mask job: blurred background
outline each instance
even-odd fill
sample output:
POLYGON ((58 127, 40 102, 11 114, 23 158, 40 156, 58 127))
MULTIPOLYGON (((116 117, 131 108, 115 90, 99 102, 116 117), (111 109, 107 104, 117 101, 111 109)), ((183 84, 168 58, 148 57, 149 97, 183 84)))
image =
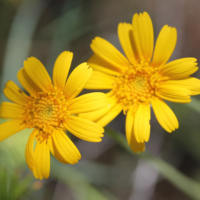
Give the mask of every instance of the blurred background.
MULTIPOLYGON (((181 104, 169 103, 179 120, 180 128, 171 134, 166 133, 160 126, 152 112, 150 141, 146 145, 146 154, 136 154, 130 153, 125 140, 125 117, 122 113, 110 124, 101 143, 91 143, 80 140, 72 136, 71 138, 82 154, 82 160, 77 165, 65 165, 58 162, 55 158, 51 156, 51 171, 49 180, 36 180, 27 166, 25 160, 25 147, 30 131, 26 130, 16 134, 0 143, 0 200, 102 200, 183 200, 200 199, 200 97, 194 97, 191 104, 181 104), (113 139, 110 129, 116 130, 119 134, 113 139)), ((170 60, 186 57, 195 57, 200 61, 200 1, 194 0, 100 0, 0 0, 0 102, 7 100, 3 95, 3 89, 6 82, 11 79, 20 86, 16 76, 19 69, 23 66, 23 61, 33 55, 43 62, 50 74, 52 73, 55 60, 60 53, 65 50, 72 51, 74 55, 71 70, 82 62, 86 61, 92 54, 90 47, 91 40, 96 36, 104 37, 122 52, 117 33, 118 22, 132 22, 132 14, 147 11, 153 20, 155 39, 158 35, 160 30, 165 24, 176 27, 178 32, 178 39, 176 48, 170 60)), ((200 70, 194 75, 200 79, 200 70)), ((0 118, 0 123, 4 122, 0 118)))

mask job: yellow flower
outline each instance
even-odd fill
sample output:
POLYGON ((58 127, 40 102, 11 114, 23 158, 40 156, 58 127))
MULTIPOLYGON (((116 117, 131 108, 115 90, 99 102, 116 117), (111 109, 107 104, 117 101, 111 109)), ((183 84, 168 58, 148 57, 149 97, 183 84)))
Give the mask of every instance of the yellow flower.
POLYGON ((126 135, 128 143, 134 152, 144 151, 145 147, 145 142, 149 141, 150 131, 150 107, 152 106, 157 119, 160 124, 167 132, 171 132, 179 127, 178 120, 173 112, 162 99, 179 103, 188 103, 191 101, 190 96, 200 94, 200 80, 189 76, 198 70, 196 58, 183 58, 167 63, 176 45, 177 35, 176 29, 165 25, 160 32, 154 50, 154 34, 152 22, 148 14, 145 12, 133 16, 132 25, 128 23, 120 23, 118 27, 118 34, 120 42, 126 57, 123 56, 114 46, 104 39, 97 37, 93 40, 91 45, 94 55, 89 59, 88 64, 95 70, 84 88, 89 89, 107 89, 112 90, 106 94, 108 99, 108 104, 101 110, 79 115, 95 122, 104 127, 118 115, 123 110, 126 115, 126 135))
POLYGON ((4 91, 5 96, 15 103, 3 102, 0 109, 0 118, 13 119, 0 125, 0 141, 26 128, 34 128, 27 142, 25 153, 26 161, 29 167, 33 172, 36 178, 42 179, 43 177, 47 179, 49 177, 50 169, 50 152, 61 162, 67 164, 76 164, 81 157, 80 152, 64 132, 66 130, 67 130, 76 136, 84 140, 92 142, 99 142, 103 136, 104 129, 99 125, 89 120, 76 116, 82 112, 87 112, 94 111, 105 106, 106 102, 105 94, 99 92, 86 94, 78 97, 77 96, 82 90, 92 73, 92 69, 85 63, 81 64, 73 70, 73 71, 66 82, 73 55, 71 52, 64 52, 60 54, 55 63, 53 73, 53 84, 48 73, 42 63, 37 59, 33 57, 29 58, 24 62, 24 66, 18 73, 18 78, 21 84, 30 95, 31 96, 26 95, 14 82, 10 81, 6 84, 4 91), (33 152, 33 149, 35 138, 36 140, 36 146, 33 152))

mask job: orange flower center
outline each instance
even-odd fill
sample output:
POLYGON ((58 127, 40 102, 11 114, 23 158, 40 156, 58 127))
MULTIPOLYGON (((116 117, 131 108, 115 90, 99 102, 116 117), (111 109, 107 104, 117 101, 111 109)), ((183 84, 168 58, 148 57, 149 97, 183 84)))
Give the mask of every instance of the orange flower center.
POLYGON ((128 69, 124 70, 118 78, 114 86, 112 91, 121 103, 122 103, 126 106, 131 106, 135 103, 140 102, 150 102, 152 95, 155 95, 156 89, 159 83, 161 77, 158 72, 157 68, 153 67, 147 62, 143 63, 142 63, 135 65, 137 66, 132 66, 128 69))
POLYGON ((27 107, 25 114, 25 122, 29 128, 37 128, 41 131, 43 132, 52 133, 53 129, 60 128, 64 130, 63 121, 67 120, 66 119, 68 114, 67 109, 67 104, 68 104, 62 91, 52 86, 49 92, 47 93, 43 92, 39 92, 36 98, 33 98, 28 102, 27 107))

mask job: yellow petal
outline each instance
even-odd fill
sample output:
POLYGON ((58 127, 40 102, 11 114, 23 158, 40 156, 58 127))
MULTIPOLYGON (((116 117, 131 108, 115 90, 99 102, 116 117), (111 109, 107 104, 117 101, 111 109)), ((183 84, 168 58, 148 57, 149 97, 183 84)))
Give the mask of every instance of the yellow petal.
POLYGON ((46 140, 42 142, 37 142, 34 153, 35 158, 36 162, 36 167, 33 168, 33 172, 36 178, 38 179, 38 178, 42 180, 43 178, 48 179, 50 172, 50 152, 49 147, 46 142, 46 140))
POLYGON ((183 84, 185 88, 189 89, 191 91, 191 95, 199 95, 200 93, 200 80, 196 78, 190 77, 187 78, 183 80, 180 80, 179 83, 183 82, 181 83, 183 84))
POLYGON ((89 66, 93 68, 94 70, 107 74, 117 76, 120 74, 120 70, 117 68, 116 68, 108 63, 104 60, 100 58, 100 57, 95 54, 93 54, 87 62, 89 66))
POLYGON ((119 23, 118 28, 118 36, 122 47, 126 56, 131 64, 135 64, 137 60, 137 55, 135 55, 137 52, 135 44, 134 45, 133 34, 132 25, 128 23, 119 23))
POLYGON ((135 115, 134 127, 134 131, 136 139, 138 143, 148 142, 150 134, 150 117, 151 119, 150 112, 150 105, 148 104, 143 104, 141 103, 138 108, 135 115))
POLYGON ((108 97, 107 100, 107 104, 102 108, 92 112, 83 113, 79 114, 80 117, 86 119, 90 120, 91 121, 95 122, 97 121, 105 115, 116 105, 116 101, 117 101, 115 97, 114 96, 112 97, 108 97))
POLYGON ((162 75, 170 77, 172 79, 181 79, 186 77, 192 74, 198 70, 197 63, 196 64, 197 59, 195 58, 182 58, 168 63, 164 65, 159 68, 159 73, 163 74, 162 75))
POLYGON ((138 143, 135 137, 134 130, 134 120, 135 118, 133 113, 129 110, 126 117, 126 136, 128 143, 134 153, 139 152, 137 153, 141 152, 145 150, 145 144, 144 142, 140 143, 138 143))
POLYGON ((43 149, 41 144, 38 142, 37 142, 34 152, 35 159, 36 163, 36 167, 33 168, 33 173, 36 179, 40 179, 41 180, 43 179, 42 168, 42 153, 43 149))
POLYGON ((110 43, 104 39, 99 37, 95 37, 95 38, 93 41, 92 39, 91 48, 95 54, 108 63, 116 68, 122 69, 125 67, 129 67, 129 63, 127 59, 110 43))
POLYGON ((104 129, 99 125, 93 122, 79 117, 73 116, 68 116, 68 117, 64 125, 68 131, 75 135, 77 137, 84 140, 92 142, 97 142, 101 141, 101 137, 103 137, 103 135, 104 129))
POLYGON ((34 57, 31 57, 24 61, 24 66, 25 70, 28 75, 32 80, 39 88, 45 92, 48 92, 49 90, 50 85, 52 85, 52 82, 50 77, 47 71, 44 66, 38 59, 34 57))
POLYGON ((108 111, 110 112, 108 112, 101 118, 97 121, 95 122, 98 124, 103 127, 104 127, 108 124, 122 111, 123 107, 124 106, 118 103, 113 107, 113 108, 108 111))
POLYGON ((88 63, 82 63, 73 70, 68 79, 64 89, 64 92, 66 96, 66 100, 69 101, 75 98, 83 89, 85 85, 89 79, 92 73, 92 68, 88 68, 90 67, 86 64, 88 63))
POLYGON ((191 91, 185 87, 183 85, 179 84, 179 80, 171 80, 160 83, 160 84, 157 88, 156 95, 161 98, 170 101, 180 103, 188 103, 192 100, 190 98, 191 92, 191 91))
POLYGON ((126 137, 129 145, 130 145, 130 141, 131 141, 132 134, 134 134, 133 131, 133 125, 135 117, 133 113, 129 110, 127 113, 126 118, 126 126, 125 124, 126 132, 126 137))
POLYGON ((88 89, 112 89, 116 79, 116 77, 106 74, 103 73, 98 71, 93 71, 93 72, 88 82, 86 83, 85 88, 88 89))
POLYGON ((34 155, 36 163, 36 167, 33 168, 33 173, 36 179, 38 179, 42 180, 43 178, 41 170, 41 150, 42 152, 41 146, 38 142, 37 144, 34 151, 34 155))
POLYGON ((187 78, 179 80, 169 80, 168 79, 167 84, 170 84, 172 86, 177 86, 182 88, 186 88, 186 89, 190 90, 191 94, 190 92, 190 95, 196 95, 200 94, 200 80, 196 78, 192 77, 187 77, 187 78))
POLYGON ((155 96, 152 100, 152 106, 156 117, 161 126, 168 132, 170 132, 170 133, 176 129, 178 129, 179 125, 178 121, 175 115, 168 105, 162 100, 156 97, 155 96))
POLYGON ((170 26, 165 25, 161 30, 157 39, 154 52, 152 64, 154 66, 159 66, 163 65, 168 61, 172 54, 174 50, 176 44, 177 38, 177 33, 176 28, 168 27, 170 26))
POLYGON ((14 82, 10 81, 8 81, 5 86, 4 91, 5 96, 10 100, 16 103, 21 105, 25 105, 28 101, 28 97, 14 82))
POLYGON ((60 130, 58 130, 54 132, 52 136, 53 138, 53 143, 55 146, 55 150, 56 148, 57 152, 62 159, 67 163, 73 164, 78 163, 78 161, 81 157, 80 153, 76 147, 64 132, 60 130))
POLYGON ((26 126, 23 122, 23 120, 13 120, 5 122, 1 124, 0 125, 0 142, 14 134, 26 128, 26 126))
POLYGON ((100 92, 92 92, 94 93, 90 93, 83 95, 82 95, 72 100, 69 105, 68 108, 69 112, 74 114, 77 113, 91 112, 99 109, 107 105, 107 99, 105 94, 100 92))
POLYGON ((24 108, 23 106, 13 103, 8 102, 4 102, 1 104, 0 111, 0 117, 6 119, 23 119, 23 114, 25 113, 24 108))
POLYGON ((19 81, 23 87, 31 96, 36 97, 37 97, 37 93, 41 91, 39 87, 34 83, 30 77, 29 77, 24 68, 23 68, 19 70, 17 76, 19 81))
POLYGON ((28 141, 26 145, 25 154, 26 161, 28 166, 30 169, 31 170, 33 171, 34 167, 38 166, 36 164, 35 156, 33 150, 34 141, 35 137, 38 133, 38 130, 34 129, 30 136, 29 137, 28 141))
POLYGON ((73 56, 73 53, 68 51, 65 51, 61 53, 56 60, 53 71, 53 78, 54 86, 59 88, 63 90, 68 74, 71 64, 73 56))
POLYGON ((47 143, 51 152, 58 161, 64 164, 70 164, 65 160, 64 159, 59 153, 53 141, 52 137, 53 136, 49 137, 47 143))
POLYGON ((133 29, 133 35, 136 46, 138 57, 142 60, 150 61, 152 56, 154 41, 154 34, 153 27, 151 19, 148 14, 149 13, 143 12, 145 13, 135 14, 133 17, 132 23, 133 29))
POLYGON ((47 146, 46 142, 43 142, 41 143, 42 147, 41 157, 42 163, 41 161, 42 165, 42 169, 41 169, 43 177, 46 179, 50 178, 49 177, 50 171, 50 151, 48 145, 47 146))

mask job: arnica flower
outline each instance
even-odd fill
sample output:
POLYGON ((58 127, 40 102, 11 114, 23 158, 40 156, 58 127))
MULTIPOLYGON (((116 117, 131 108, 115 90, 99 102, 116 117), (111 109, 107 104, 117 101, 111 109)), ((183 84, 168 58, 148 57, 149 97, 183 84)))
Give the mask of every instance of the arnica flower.
POLYGON ((189 76, 198 70, 196 58, 183 58, 167 63, 175 47, 177 39, 177 32, 175 28, 165 25, 160 32, 154 48, 154 34, 152 22, 147 12, 133 15, 132 25, 128 23, 120 23, 118 27, 118 34, 120 42, 126 57, 117 50, 114 46, 104 39, 97 37, 93 40, 91 45, 94 55, 89 59, 88 63, 94 70, 90 79, 84 88, 89 89, 112 90, 107 93, 108 103, 105 107, 97 111, 79 115, 95 122, 104 127, 118 115, 123 110, 126 115, 126 135, 128 143, 134 152, 144 151, 145 147, 145 142, 149 141, 150 131, 151 105, 159 124, 168 132, 172 132, 180 126, 174 113, 164 101, 165 100, 178 103, 188 103, 191 101, 190 96, 200 94, 200 80, 189 76))
POLYGON ((14 82, 10 81, 6 84, 4 91, 5 96, 13 102, 2 102, 0 110, 0 117, 6 119, 13 119, 0 125, 0 141, 26 128, 34 128, 27 142, 25 153, 26 161, 29 167, 33 172, 35 177, 40 179, 49 177, 50 169, 50 152, 61 162, 67 164, 76 164, 81 157, 80 152, 65 133, 66 129, 67 130, 79 138, 91 142, 100 142, 104 131, 101 126, 89 120, 76 116, 82 112, 88 112, 96 110, 105 106, 106 102, 105 94, 99 92, 86 94, 78 97, 76 96, 80 93, 90 77, 92 73, 92 69, 85 62, 76 67, 70 75, 66 82, 73 55, 71 52, 64 52, 60 54, 55 63, 53 73, 53 84, 48 73, 42 63, 37 59, 33 57, 29 58, 24 62, 24 66, 18 73, 18 77, 19 81, 24 88, 31 96, 26 95, 14 82), (33 151, 35 139, 36 141, 36 145, 34 151, 33 151))

